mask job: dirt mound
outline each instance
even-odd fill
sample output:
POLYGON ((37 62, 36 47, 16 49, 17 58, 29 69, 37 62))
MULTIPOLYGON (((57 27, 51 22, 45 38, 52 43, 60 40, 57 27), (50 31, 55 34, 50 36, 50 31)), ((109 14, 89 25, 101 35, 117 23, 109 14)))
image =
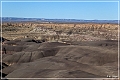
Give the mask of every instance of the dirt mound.
POLYGON ((60 56, 66 59, 67 60, 75 61, 81 63, 92 65, 98 65, 96 66, 107 64, 105 63, 110 63, 115 62, 119 59, 117 59, 118 57, 118 53, 115 49, 114 51, 112 50, 107 49, 103 48, 99 48, 87 46, 71 46, 67 47, 62 47, 58 52, 56 55, 56 56, 60 56))
POLYGON ((66 44, 68 43, 50 42, 39 43, 28 41, 21 41, 19 42, 24 43, 23 48, 24 49, 20 49, 21 44, 15 45, 17 46, 10 45, 3 45, 6 47, 6 51, 7 49, 12 50, 16 53, 12 54, 3 54, 2 59, 3 63, 4 63, 10 66, 4 67, 3 68, 3 74, 8 74, 4 77, 9 78, 106 78, 108 74, 109 75, 117 75, 118 68, 117 63, 118 60, 117 41, 98 41, 92 42, 94 41, 86 42, 75 42, 77 43, 71 42, 71 45, 66 44), (8 47, 9 47, 12 46, 11 49, 7 48, 8 47), (23 51, 21 51, 19 53, 19 49, 23 51), (18 47, 18 51, 17 49, 18 47))
POLYGON ((114 49, 114 47, 118 47, 118 41, 116 40, 103 40, 99 41, 86 41, 78 42, 80 41, 76 42, 78 41, 74 42, 68 42, 74 45, 86 46, 90 46, 103 47, 108 47, 112 46, 114 49))
POLYGON ((10 77, 13 78, 17 77, 18 78, 22 77, 23 79, 23 77, 32 78, 30 77, 40 78, 40 77, 44 78, 48 77, 46 78, 64 78, 62 77, 71 78, 75 78, 84 77, 82 78, 86 77, 86 74, 89 78, 92 77, 106 77, 103 75, 107 75, 104 73, 100 71, 99 72, 95 72, 99 70, 93 66, 85 65, 87 64, 82 64, 70 61, 63 59, 58 58, 60 57, 45 57, 47 58, 37 60, 37 61, 32 62, 28 63, 20 64, 21 65, 17 64, 19 65, 13 65, 10 67, 2 70, 4 71, 2 72, 9 73, 6 77, 10 77), (17 70, 16 68, 15 66, 17 66, 17 70), (15 70, 12 69, 14 68, 15 70))
POLYGON ((64 46, 69 45, 65 43, 53 42, 47 42, 45 43, 41 43, 40 47, 37 49, 48 48, 52 48, 60 46, 64 46))
POLYGON ((56 42, 50 42, 52 43, 47 42, 41 43, 37 43, 34 41, 32 40, 34 39, 26 39, 24 40, 15 40, 7 42, 5 43, 7 44, 3 44, 2 48, 2 52, 4 55, 2 59, 4 63, 7 63, 9 65, 17 63, 24 63, 33 61, 37 59, 45 57, 52 56, 56 55, 59 49, 56 47, 59 46, 67 45, 62 43, 56 42), (8 44, 10 43, 12 44, 10 45, 8 44), (14 44, 11 43, 16 43, 14 44))

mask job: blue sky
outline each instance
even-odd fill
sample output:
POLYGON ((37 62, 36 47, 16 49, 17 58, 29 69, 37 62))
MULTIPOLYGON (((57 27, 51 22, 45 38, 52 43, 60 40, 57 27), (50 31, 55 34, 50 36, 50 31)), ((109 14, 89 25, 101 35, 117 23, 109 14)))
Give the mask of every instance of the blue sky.
POLYGON ((16 17, 33 18, 43 18, 60 19, 85 19, 92 20, 96 19, 101 20, 117 20, 118 18, 118 3, 116 2, 68 2, 70 1, 66 2, 62 1, 64 2, 2 2, 2 17, 16 17))

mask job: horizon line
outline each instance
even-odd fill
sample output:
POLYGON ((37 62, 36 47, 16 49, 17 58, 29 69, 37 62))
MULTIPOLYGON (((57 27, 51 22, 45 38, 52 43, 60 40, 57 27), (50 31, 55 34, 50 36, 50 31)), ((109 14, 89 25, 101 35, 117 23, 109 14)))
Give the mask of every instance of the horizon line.
POLYGON ((117 19, 83 19, 71 18, 44 18, 36 17, 38 18, 34 17, 0 17, 1 18, 28 18, 33 19, 31 18, 40 19, 69 19, 82 20, 119 20, 117 19))

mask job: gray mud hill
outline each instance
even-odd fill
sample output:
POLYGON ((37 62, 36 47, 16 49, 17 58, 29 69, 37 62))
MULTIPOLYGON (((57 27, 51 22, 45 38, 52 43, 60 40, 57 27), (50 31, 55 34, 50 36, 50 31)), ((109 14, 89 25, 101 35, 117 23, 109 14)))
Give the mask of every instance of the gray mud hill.
POLYGON ((2 73, 5 75, 2 77, 9 78, 106 78, 108 74, 109 75, 111 76, 113 75, 117 75, 118 71, 118 67, 117 63, 118 59, 117 42, 117 41, 106 40, 100 41, 93 41, 75 42, 71 42, 71 44, 64 43, 58 42, 43 42, 41 41, 37 42, 36 40, 32 39, 28 38, 30 39, 15 40, 5 41, 3 45, 2 56, 2 73))

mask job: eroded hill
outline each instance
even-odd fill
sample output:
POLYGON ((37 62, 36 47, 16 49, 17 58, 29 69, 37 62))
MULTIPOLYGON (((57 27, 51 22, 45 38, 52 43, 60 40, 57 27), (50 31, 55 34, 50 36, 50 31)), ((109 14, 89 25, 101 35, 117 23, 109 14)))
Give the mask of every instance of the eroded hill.
POLYGON ((80 41, 88 41, 105 40, 117 40, 118 36, 117 37, 118 33, 118 25, 116 24, 103 24, 87 23, 80 24, 68 23, 70 24, 66 23, 67 24, 63 23, 64 24, 60 23, 59 24, 57 23, 39 23, 35 22, 37 23, 29 22, 24 23, 20 22, 22 23, 18 22, 20 23, 3 23, 2 26, 2 31, 3 36, 7 39, 11 39, 11 40, 19 38, 27 38, 42 39, 46 39, 48 41, 61 41, 65 40, 80 41))
POLYGON ((72 24, 42 23, 29 23, 31 22, 25 23, 3 23, 2 32, 3 35, 2 40, 2 71, 3 77, 8 78, 108 78, 108 75, 110 79, 116 76, 117 78, 118 74, 118 25, 116 24, 95 24, 91 23, 87 24, 72 24))

